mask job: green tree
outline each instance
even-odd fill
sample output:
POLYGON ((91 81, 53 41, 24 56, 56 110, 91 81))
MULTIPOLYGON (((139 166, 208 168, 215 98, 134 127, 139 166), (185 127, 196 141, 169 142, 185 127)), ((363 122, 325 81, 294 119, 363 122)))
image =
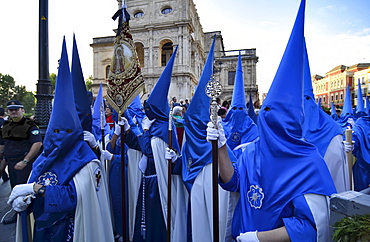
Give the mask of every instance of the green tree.
POLYGON ((85 83, 87 91, 91 91, 91 89, 93 77, 91 74, 86 80, 85 83))
POLYGON ((55 73, 51 73, 49 76, 50 81, 52 85, 52 92, 53 94, 55 89, 57 76, 55 73))
POLYGON ((2 107, 6 107, 7 102, 12 99, 14 95, 14 91, 15 83, 14 78, 7 74, 4 75, 0 73, 0 106, 2 107))

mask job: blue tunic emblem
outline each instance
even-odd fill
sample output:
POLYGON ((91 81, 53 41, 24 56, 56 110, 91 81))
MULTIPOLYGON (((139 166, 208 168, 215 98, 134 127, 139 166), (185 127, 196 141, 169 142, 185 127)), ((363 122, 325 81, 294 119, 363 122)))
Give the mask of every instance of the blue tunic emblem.
POLYGON ((262 192, 262 188, 261 188, 257 185, 251 185, 249 190, 247 193, 248 200, 250 205, 256 209, 260 209, 262 206, 262 201, 264 197, 264 193, 262 192))
POLYGON ((58 184, 57 175, 55 173, 49 172, 45 172, 43 175, 39 176, 38 181, 38 183, 45 186, 54 185, 58 184))
POLYGON ((238 143, 236 142, 240 142, 241 138, 240 133, 236 132, 233 132, 230 137, 232 141, 238 143))

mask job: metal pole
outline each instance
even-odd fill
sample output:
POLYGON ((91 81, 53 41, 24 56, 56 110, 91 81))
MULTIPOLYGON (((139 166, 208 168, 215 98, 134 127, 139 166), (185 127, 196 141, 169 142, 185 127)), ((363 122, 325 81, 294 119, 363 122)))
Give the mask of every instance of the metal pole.
POLYGON ((37 100, 35 114, 35 121, 38 123, 42 137, 44 137, 46 132, 47 126, 49 122, 50 117, 52 108, 52 101, 53 97, 52 92, 52 87, 51 83, 49 79, 49 55, 48 32, 48 0, 39 0, 39 77, 37 85, 37 91, 35 96, 37 100))

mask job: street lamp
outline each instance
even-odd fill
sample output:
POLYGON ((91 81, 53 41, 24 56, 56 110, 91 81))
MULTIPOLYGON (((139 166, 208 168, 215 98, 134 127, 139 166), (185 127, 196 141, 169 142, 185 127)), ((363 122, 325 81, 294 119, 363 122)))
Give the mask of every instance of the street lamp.
POLYGON ((37 91, 35 96, 37 100, 35 114, 35 121, 38 123, 42 137, 44 137, 46 132, 47 126, 49 122, 50 117, 52 108, 52 85, 49 79, 49 55, 48 32, 48 0, 39 0, 39 77, 37 85, 37 91))

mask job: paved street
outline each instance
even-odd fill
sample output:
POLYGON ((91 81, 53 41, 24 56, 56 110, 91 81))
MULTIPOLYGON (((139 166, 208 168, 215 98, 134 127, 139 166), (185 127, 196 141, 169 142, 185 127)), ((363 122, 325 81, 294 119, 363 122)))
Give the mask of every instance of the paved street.
MULTIPOLYGON (((11 190, 10 185, 10 181, 8 181, 4 183, 2 179, 0 179, 0 220, 4 215, 5 213, 11 209, 11 206, 7 205, 7 201, 11 190)), ((15 223, 11 224, 5 225, 4 224, 0 224, 0 242, 14 242, 15 240, 15 223)))

